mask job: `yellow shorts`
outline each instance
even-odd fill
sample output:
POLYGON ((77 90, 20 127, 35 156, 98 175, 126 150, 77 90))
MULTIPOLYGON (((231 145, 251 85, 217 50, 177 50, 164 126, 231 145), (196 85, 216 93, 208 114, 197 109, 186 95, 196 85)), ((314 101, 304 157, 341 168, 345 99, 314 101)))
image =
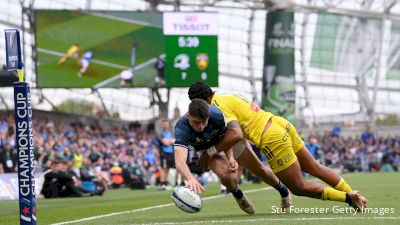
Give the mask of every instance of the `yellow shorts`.
POLYGON ((298 134, 294 126, 290 122, 283 118, 279 116, 273 116, 271 125, 268 129, 263 135, 260 145, 262 151, 267 158, 269 164, 274 173, 277 173, 287 168, 293 164, 297 159, 295 154, 304 147, 304 143, 298 134))

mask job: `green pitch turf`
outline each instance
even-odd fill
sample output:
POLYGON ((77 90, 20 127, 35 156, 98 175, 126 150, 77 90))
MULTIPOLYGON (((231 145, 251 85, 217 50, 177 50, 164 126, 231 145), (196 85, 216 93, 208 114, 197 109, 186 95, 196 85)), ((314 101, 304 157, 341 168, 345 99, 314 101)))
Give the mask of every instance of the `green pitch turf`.
MULTIPOLYGON (((240 210, 231 195, 225 196, 218 195, 219 191, 218 185, 214 183, 208 185, 206 192, 202 194, 203 202, 203 208, 201 212, 194 214, 185 213, 170 203, 170 191, 159 191, 154 189, 142 190, 130 190, 126 189, 109 191, 102 197, 55 199, 39 199, 37 203, 37 212, 38 224, 52 224, 78 220, 74 224, 107 224, 111 225, 134 224, 270 224, 316 224, 320 225, 337 224, 365 225, 374 224, 400 224, 400 199, 399 195, 400 185, 400 173, 365 173, 344 175, 354 189, 359 189, 369 199, 368 206, 378 210, 390 210, 380 215, 378 211, 362 214, 355 214, 348 212, 339 213, 334 210, 346 210, 345 204, 337 202, 331 202, 293 196, 293 203, 297 211, 303 208, 303 212, 288 214, 275 214, 272 207, 280 205, 278 193, 274 189, 261 190, 265 185, 242 184, 242 190, 253 190, 253 192, 246 193, 258 209, 255 215, 247 215, 240 210), (327 213, 306 213, 304 210, 311 210, 317 207, 326 209, 327 213), (209 199, 211 195, 219 197, 209 199)), ((18 201, 1 201, 0 206, 0 224, 18 224, 18 201)))
MULTIPOLYGON (((37 81, 38 87, 45 88, 57 87, 60 88, 74 88, 93 87, 103 81, 118 75, 123 69, 130 66, 131 48, 133 43, 137 43, 136 54, 136 66, 145 63, 159 55, 164 53, 164 42, 159 20, 162 15, 145 14, 130 12, 113 12, 104 16, 104 17, 88 13, 83 13, 75 11, 45 11, 36 11, 36 39, 38 48, 37 75, 37 81), (81 78, 76 75, 80 67, 75 59, 70 59, 62 66, 57 65, 58 60, 65 54, 69 47, 77 42, 82 47, 83 51, 91 50, 95 53, 92 61, 86 74, 81 78), (151 25, 140 25, 144 20, 151 25), (124 19, 129 19, 132 21, 120 21, 124 19), (97 64, 94 60, 101 61, 97 64), (108 16, 114 16, 110 19, 108 16)), ((153 87, 155 74, 154 63, 151 63, 141 69, 135 74, 134 87, 153 87)), ((105 83, 102 87, 119 87, 119 79, 112 82, 105 83)))

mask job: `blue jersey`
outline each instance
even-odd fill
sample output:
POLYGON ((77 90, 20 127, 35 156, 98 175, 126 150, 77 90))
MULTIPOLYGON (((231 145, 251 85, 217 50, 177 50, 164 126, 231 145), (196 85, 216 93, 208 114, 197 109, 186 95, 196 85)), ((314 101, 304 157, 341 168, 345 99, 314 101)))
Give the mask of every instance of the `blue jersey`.
POLYGON ((309 150, 312 155, 314 159, 319 159, 320 157, 318 152, 319 148, 320 147, 316 144, 313 145, 309 143, 307 143, 306 146, 308 150, 309 150))
POLYGON ((82 59, 85 59, 89 61, 91 60, 93 56, 93 52, 92 51, 88 51, 84 53, 82 57, 82 59))
POLYGON ((218 143, 227 130, 225 120, 223 114, 214 106, 209 105, 210 114, 207 126, 206 126, 202 132, 197 132, 190 126, 187 114, 181 117, 177 123, 175 129, 175 136, 176 140, 174 145, 177 146, 187 148, 191 145, 196 151, 205 150, 218 143))
MULTIPOLYGON (((165 145, 161 143, 161 148, 162 152, 171 154, 172 152, 173 154, 173 145, 165 145)), ((161 131, 160 134, 161 139, 165 138, 167 139, 171 139, 173 138, 173 134, 172 132, 167 130, 168 131, 161 131)))

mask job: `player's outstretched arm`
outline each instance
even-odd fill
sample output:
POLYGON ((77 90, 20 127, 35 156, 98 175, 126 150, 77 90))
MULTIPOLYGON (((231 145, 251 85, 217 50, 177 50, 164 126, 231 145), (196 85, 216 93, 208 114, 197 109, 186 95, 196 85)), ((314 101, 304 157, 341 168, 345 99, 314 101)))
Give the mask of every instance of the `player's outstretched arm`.
POLYGON ((243 139, 243 133, 239 124, 238 121, 234 120, 232 121, 230 121, 227 125, 227 130, 225 134, 221 140, 215 145, 215 147, 219 152, 221 151, 225 151, 225 152, 231 148, 239 141, 242 139, 243 139))
POLYGON ((190 171, 189 167, 187 166, 186 161, 188 153, 188 149, 184 148, 185 147, 174 146, 174 152, 176 168, 177 170, 182 176, 185 181, 188 188, 196 192, 203 192, 206 190, 201 185, 193 176, 190 171))

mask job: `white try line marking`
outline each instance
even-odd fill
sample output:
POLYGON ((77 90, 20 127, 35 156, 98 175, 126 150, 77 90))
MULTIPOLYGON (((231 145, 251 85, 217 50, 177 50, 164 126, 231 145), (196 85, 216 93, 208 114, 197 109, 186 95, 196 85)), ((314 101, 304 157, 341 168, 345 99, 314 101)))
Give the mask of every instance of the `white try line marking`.
MULTIPOLYGON (((160 208, 162 208, 175 205, 172 203, 168 204, 166 204, 154 206, 143 208, 133 210, 117 212, 97 216, 89 217, 77 220, 69 221, 59 223, 51 224, 54 225, 59 225, 76 223, 93 220, 100 219, 106 217, 114 216, 131 213, 141 212, 155 209, 160 208)), ((256 189, 245 191, 243 192, 245 193, 249 193, 267 190, 271 190, 273 188, 271 187, 268 187, 264 188, 256 189)), ((204 198, 203 197, 203 201, 207 201, 208 200, 221 198, 227 196, 221 195, 214 195, 216 196, 212 196, 204 198)))
MULTIPOLYGON (((124 70, 125 69, 129 69, 129 67, 124 66, 100 60, 92 59, 91 62, 93 63, 102 65, 124 70)), ((47 49, 39 48, 38 47, 38 52, 47 54, 56 56, 63 57, 65 56, 65 53, 55 51, 47 49)))
MULTIPOLYGON (((130 67, 119 65, 100 60, 92 59, 91 62, 102 65, 123 70, 129 69, 130 67)), ((119 79, 120 73, 109 78, 94 85, 93 88, 96 89, 104 86, 118 79, 119 79)), ((55 51, 47 49, 39 48, 38 47, 38 52, 39 52, 60 57, 64 57, 65 53, 55 51)), ((136 66, 135 67, 135 71, 138 71, 142 69, 152 63, 155 63, 157 59, 158 58, 154 57, 136 66)), ((161 58, 165 58, 165 54, 160 54, 161 58)))
MULTIPOLYGON (((120 74, 118 74, 111 77, 94 85, 93 88, 96 89, 104 86, 120 78, 120 74)), ((136 68, 134 68, 135 72, 136 72, 142 69, 152 63, 154 63, 158 60, 157 59, 156 57, 134 67, 136 68)), ((165 58, 165 54, 163 54, 159 56, 162 58, 165 58)), ((156 73, 156 72, 157 71, 153 72, 156 73)))
POLYGON ((246 223, 257 222, 288 221, 318 221, 341 220, 394 220, 399 220, 400 218, 400 217, 303 217, 299 218, 270 218, 248 219, 239 219, 235 220, 231 219, 215 220, 191 221, 181 222, 170 222, 158 223, 136 224, 130 224, 133 225, 168 225, 191 224, 201 224, 205 223, 209 224, 218 223, 218 224, 222 223, 226 223, 230 224, 235 223, 246 223))
POLYGON ((155 24, 148 22, 135 19, 125 18, 111 15, 102 13, 91 12, 87 13, 87 14, 103 18, 112 19, 110 20, 115 20, 128 23, 136 24, 146 26, 154 27, 158 28, 162 28, 162 25, 155 24))

